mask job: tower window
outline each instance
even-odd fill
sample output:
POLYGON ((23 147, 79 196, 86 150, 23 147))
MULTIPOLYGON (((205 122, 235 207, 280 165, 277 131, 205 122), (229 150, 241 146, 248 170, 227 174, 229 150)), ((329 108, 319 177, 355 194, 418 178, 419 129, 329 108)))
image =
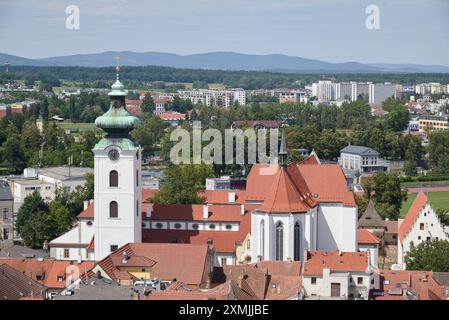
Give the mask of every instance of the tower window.
POLYGON ((139 216, 139 200, 136 200, 136 216, 139 216))
POLYGON ((110 218, 118 218, 118 203, 115 201, 111 201, 109 205, 109 214, 110 218))
POLYGON ((136 170, 136 186, 139 186, 139 170, 136 170))
POLYGON ((111 170, 109 174, 109 186, 112 187, 118 187, 118 172, 115 170, 111 170))

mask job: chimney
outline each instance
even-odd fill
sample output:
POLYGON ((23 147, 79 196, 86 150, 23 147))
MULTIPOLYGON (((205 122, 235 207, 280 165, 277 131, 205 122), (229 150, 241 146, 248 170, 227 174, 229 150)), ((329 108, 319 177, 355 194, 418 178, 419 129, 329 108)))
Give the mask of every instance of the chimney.
POLYGON ((88 200, 85 200, 83 204, 83 210, 86 210, 88 208, 89 202, 88 200))
POLYGON ((228 195, 228 202, 231 203, 235 203, 236 197, 236 196, 235 192, 229 192, 228 195))
POLYGON ((208 206, 209 205, 205 204, 203 206, 203 219, 206 220, 207 220, 209 216, 209 211, 208 206))
POLYGON ((244 204, 241 204, 241 215, 243 216, 245 213, 245 209, 244 204))

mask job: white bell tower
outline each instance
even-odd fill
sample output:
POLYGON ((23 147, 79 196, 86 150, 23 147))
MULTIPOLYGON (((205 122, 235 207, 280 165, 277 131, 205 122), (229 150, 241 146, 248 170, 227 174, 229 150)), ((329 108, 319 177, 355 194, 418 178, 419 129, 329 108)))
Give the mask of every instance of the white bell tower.
POLYGON ((117 63, 117 80, 112 86, 112 90, 109 94, 111 101, 110 109, 103 115, 97 118, 95 122, 96 126, 107 132, 104 138, 97 143, 93 149, 94 157, 94 170, 95 176, 94 199, 95 255, 95 260, 99 261, 126 243, 140 243, 142 238, 141 195, 141 147, 130 137, 129 132, 140 124, 140 120, 129 113, 125 107, 125 93, 123 84, 119 80, 119 67, 117 63))

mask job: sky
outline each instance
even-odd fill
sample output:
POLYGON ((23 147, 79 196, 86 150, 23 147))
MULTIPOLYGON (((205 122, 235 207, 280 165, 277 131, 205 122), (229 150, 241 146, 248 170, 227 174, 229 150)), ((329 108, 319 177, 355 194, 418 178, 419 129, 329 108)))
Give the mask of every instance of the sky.
POLYGON ((333 62, 394 63, 438 64, 449 66, 449 0, 125 0, 0 0, 0 52, 31 58, 38 58, 85 53, 95 53, 107 51, 131 51, 140 52, 153 51, 185 54, 226 51, 254 54, 283 54, 333 62), (74 4, 80 9, 79 29, 66 29, 66 7, 74 4), (369 5, 375 5, 379 10, 379 29, 367 29, 366 22, 372 12, 365 13, 369 5))

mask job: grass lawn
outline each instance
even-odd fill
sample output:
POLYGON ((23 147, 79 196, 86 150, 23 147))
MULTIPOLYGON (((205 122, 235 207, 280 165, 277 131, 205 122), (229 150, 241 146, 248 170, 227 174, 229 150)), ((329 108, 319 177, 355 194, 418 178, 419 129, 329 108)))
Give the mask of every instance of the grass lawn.
POLYGON ((428 185, 436 186, 441 185, 447 185, 449 184, 449 180, 442 180, 440 181, 424 181, 406 182, 402 182, 401 185, 403 187, 413 186, 428 185))
MULTIPOLYGON (((434 192, 430 192, 426 193, 426 194, 429 199, 432 206, 435 210, 440 208, 445 209, 449 209, 449 191, 432 191, 434 192)), ((405 217, 405 216, 407 212, 411 206, 417 195, 417 193, 409 193, 408 196, 407 201, 403 202, 402 205, 400 215, 401 218, 405 217)))
POLYGON ((64 130, 66 129, 82 131, 95 130, 96 128, 95 124, 93 123, 73 123, 69 121, 63 121, 65 122, 61 122, 57 123, 59 127, 60 127, 64 130))

